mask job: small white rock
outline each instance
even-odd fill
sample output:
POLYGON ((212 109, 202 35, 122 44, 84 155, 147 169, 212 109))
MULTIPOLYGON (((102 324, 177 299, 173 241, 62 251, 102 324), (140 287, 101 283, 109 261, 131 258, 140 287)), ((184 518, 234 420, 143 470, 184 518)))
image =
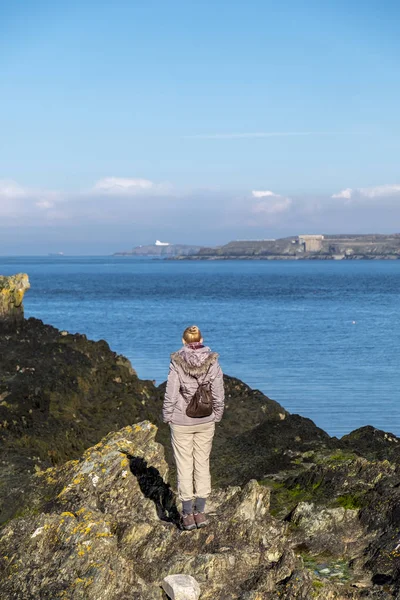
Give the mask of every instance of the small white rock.
POLYGON ((164 590, 170 599, 171 600, 197 600, 200 596, 200 587, 197 581, 192 576, 183 574, 173 574, 175 575, 170 575, 164 578, 161 585, 164 590))
POLYGON ((97 475, 91 475, 93 474, 90 475, 93 486, 96 487, 99 480, 99 476, 97 475))
POLYGON ((45 527, 41 527, 37 528, 31 536, 31 538, 35 538, 36 536, 41 534, 43 532, 44 528, 45 527))

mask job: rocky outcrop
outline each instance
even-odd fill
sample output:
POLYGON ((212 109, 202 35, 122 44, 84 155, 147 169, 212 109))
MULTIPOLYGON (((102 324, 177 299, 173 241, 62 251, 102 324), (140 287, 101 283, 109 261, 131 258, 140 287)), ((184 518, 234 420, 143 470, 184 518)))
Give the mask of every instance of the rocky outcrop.
POLYGON ((159 401, 154 384, 138 378, 127 359, 112 352, 105 341, 91 342, 83 335, 60 331, 35 319, 25 320, 23 326, 0 337, 0 465, 0 523, 18 513, 20 501, 19 482, 25 482, 27 474, 37 469, 59 464, 76 457, 110 431, 118 429, 129 423, 149 418, 157 420, 160 410, 159 401))
POLYGON ((200 584, 201 600, 340 600, 369 598, 379 600, 400 597, 400 438, 369 426, 361 428, 339 440, 328 435, 308 419, 288 413, 282 406, 233 377, 225 376, 226 410, 222 422, 217 426, 211 463, 214 490, 208 506, 212 524, 203 530, 188 532, 180 530, 174 470, 167 427, 160 423, 164 384, 156 388, 153 382, 140 380, 127 359, 111 351, 106 341, 92 342, 82 335, 60 331, 32 318, 0 338, 0 598, 24 599, 149 600, 166 598, 160 583, 171 574, 191 575, 200 584))
MULTIPOLYGON (((165 598, 161 586, 164 578, 176 574, 190 575, 200 584, 201 600, 301 600, 390 599, 400 593, 399 558, 394 537, 397 525, 395 507, 399 505, 399 478, 395 465, 350 458, 340 461, 332 455, 304 470, 303 490, 309 489, 310 500, 297 500, 295 507, 279 516, 270 508, 274 485, 251 480, 245 485, 215 490, 209 502, 211 524, 205 529, 189 532, 180 530, 175 494, 168 483, 168 468, 161 445, 155 441, 156 427, 146 420, 110 434, 76 460, 31 475, 22 515, 6 524, 0 532, 0 598, 53 600, 59 598, 94 600, 161 600, 165 598), (365 496, 362 503, 333 504, 335 499, 317 491, 334 479, 335 493, 354 494, 356 488, 365 496), (316 475, 322 478, 319 485, 314 484, 316 475)), ((293 480, 286 488, 288 495, 294 484, 293 480)))
MULTIPOLYGON (((159 426, 158 440, 166 446, 168 463, 173 467, 168 427, 161 423, 161 410, 165 386, 156 387, 153 382, 139 380, 128 359, 111 351, 106 341, 92 342, 83 335, 58 330, 35 319, 27 319, 23 326, 0 337, 0 465, 0 523, 19 513, 21 499, 20 488, 29 473, 79 457, 85 449, 94 444, 103 436, 128 424, 147 419, 159 426)), ((223 421, 218 428, 218 444, 222 445, 233 436, 249 431, 265 419, 272 423, 285 417, 288 413, 279 404, 234 378, 226 377, 227 410, 223 421)), ((218 472, 224 469, 217 467, 214 474, 216 482, 218 472)), ((170 478, 174 481, 174 469, 170 478)), ((217 445, 214 453, 219 454, 217 445)))
POLYGON ((30 286, 28 276, 29 275, 21 273, 13 276, 0 276, 0 328, 5 329, 13 328, 22 323, 24 318, 23 303, 23 299, 25 292, 30 286))

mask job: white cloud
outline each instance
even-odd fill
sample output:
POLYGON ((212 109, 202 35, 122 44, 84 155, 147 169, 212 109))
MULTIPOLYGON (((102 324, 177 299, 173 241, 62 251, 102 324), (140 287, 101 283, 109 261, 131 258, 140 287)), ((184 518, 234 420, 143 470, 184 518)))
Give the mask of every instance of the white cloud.
POLYGON ((351 199, 353 192, 354 191, 350 188, 346 188, 340 192, 332 195, 332 198, 337 199, 351 199))
POLYGON ((360 201, 364 199, 386 198, 393 197, 400 195, 400 184, 386 184, 380 186, 360 188, 347 188, 331 196, 334 199, 342 199, 356 201, 360 201))
POLYGON ((313 136, 347 135, 352 135, 352 132, 316 131, 307 131, 305 132, 261 132, 239 133, 225 133, 203 134, 184 136, 187 139, 252 139, 263 138, 278 137, 313 136))
POLYGON ((270 215, 277 214, 285 212, 290 208, 292 204, 292 200, 289 198, 281 197, 281 198, 272 202, 263 202, 258 204, 253 207, 253 213, 262 213, 270 215))
POLYGON ((49 209, 54 207, 54 203, 48 200, 42 200, 35 203, 35 206, 41 209, 49 209))
POLYGON ((30 219, 35 219, 35 215, 40 215, 39 219, 49 216, 49 212, 62 197, 60 193, 50 190, 43 190, 21 186, 20 184, 10 180, 0 180, 0 215, 14 220, 22 218, 25 216, 30 219))
POLYGON ((265 190, 267 191, 258 190, 260 191, 255 190, 253 191, 252 192, 252 196, 256 198, 271 197, 277 196, 276 194, 271 191, 265 190))
POLYGON ((292 204, 291 198, 285 197, 268 190, 253 190, 252 195, 257 201, 252 208, 252 213, 261 213, 269 215, 274 215, 288 211, 292 204))
POLYGON ((179 240, 181 233, 194 221, 205 232, 217 229, 237 232, 267 227, 274 232, 273 237, 278 237, 279 232, 286 235, 303 230, 339 232, 350 230, 382 232, 391 228, 400 218, 400 184, 343 189, 331 197, 320 195, 285 196, 263 187, 239 194, 236 190, 211 189, 185 189, 142 178, 121 178, 112 176, 100 179, 90 187, 73 191, 57 191, 23 186, 13 181, 0 180, 0 227, 5 228, 9 225, 20 227, 46 227, 46 231, 59 226, 65 228, 78 226, 85 228, 90 239, 91 229, 111 223, 115 231, 131 225, 144 231, 152 231, 151 238, 166 236, 170 241, 179 240), (210 213, 217 215, 215 219, 209 220, 210 213))
POLYGON ((151 194, 158 194, 162 195, 171 191, 171 186, 167 183, 155 183, 150 180, 138 178, 130 178, 106 177, 96 182, 92 190, 94 192, 98 192, 109 195, 126 195, 151 194))
POLYGON ((400 184, 387 184, 379 186, 367 188, 361 188, 358 190, 359 194, 368 198, 385 197, 400 195, 400 184))
POLYGON ((154 185, 152 181, 144 179, 121 178, 115 177, 106 177, 96 182, 94 189, 96 191, 100 191, 106 193, 116 194, 121 193, 135 193, 151 189, 154 185))
POLYGON ((26 190, 21 186, 15 182, 11 180, 0 180, 0 198, 12 199, 15 198, 23 198, 26 194, 26 190))

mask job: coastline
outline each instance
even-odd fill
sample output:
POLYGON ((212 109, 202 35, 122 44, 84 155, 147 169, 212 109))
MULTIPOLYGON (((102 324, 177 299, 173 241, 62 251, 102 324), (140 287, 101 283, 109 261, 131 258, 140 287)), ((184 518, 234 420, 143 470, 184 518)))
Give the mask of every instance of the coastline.
POLYGON ((209 256, 200 256, 196 255, 190 256, 162 257, 165 260, 205 261, 226 260, 257 261, 276 261, 282 260, 287 261, 342 261, 354 261, 363 260, 367 261, 376 260, 400 260, 400 254, 398 255, 354 255, 350 256, 338 255, 316 255, 302 256, 272 255, 250 256, 236 256, 232 255, 222 256, 217 255, 209 256))

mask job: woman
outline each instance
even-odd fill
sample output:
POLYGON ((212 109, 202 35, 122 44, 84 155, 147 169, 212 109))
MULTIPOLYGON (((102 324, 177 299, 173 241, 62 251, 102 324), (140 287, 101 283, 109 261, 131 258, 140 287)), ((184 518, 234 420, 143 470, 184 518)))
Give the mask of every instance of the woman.
POLYGON ((178 351, 172 354, 163 408, 163 422, 170 424, 172 445, 177 469, 179 498, 182 502, 182 520, 184 529, 190 530, 203 527, 208 524, 205 512, 206 500, 211 491, 211 482, 209 460, 216 423, 221 421, 224 409, 224 388, 222 371, 218 361, 218 354, 203 344, 202 334, 197 326, 191 326, 184 330, 182 341, 184 346, 178 351), (190 417, 185 413, 189 403, 200 384, 209 382, 213 401, 213 410, 211 416, 201 417, 190 417))

